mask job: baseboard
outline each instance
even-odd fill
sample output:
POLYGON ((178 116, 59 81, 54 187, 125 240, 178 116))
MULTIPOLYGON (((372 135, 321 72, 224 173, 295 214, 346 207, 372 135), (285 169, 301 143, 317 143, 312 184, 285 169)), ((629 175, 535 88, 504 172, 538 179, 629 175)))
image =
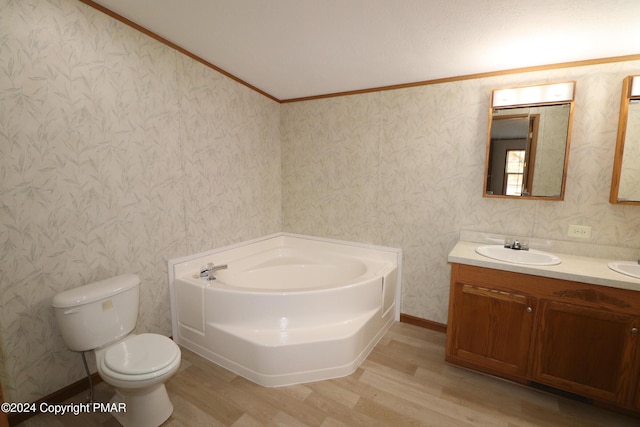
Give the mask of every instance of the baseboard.
POLYGON ((400 313, 400 321, 428 329, 443 333, 446 333, 447 329, 447 325, 410 315, 400 313))
MULTIPOLYGON (((38 409, 42 403, 47 403, 51 404, 56 403, 61 403, 74 396, 84 391, 89 389, 89 379, 86 377, 34 402, 38 409)), ((8 416, 10 426, 15 426, 38 414, 40 412, 28 413, 24 413, 13 413, 8 416)), ((94 386, 102 381, 98 374, 95 373, 90 376, 94 386)))

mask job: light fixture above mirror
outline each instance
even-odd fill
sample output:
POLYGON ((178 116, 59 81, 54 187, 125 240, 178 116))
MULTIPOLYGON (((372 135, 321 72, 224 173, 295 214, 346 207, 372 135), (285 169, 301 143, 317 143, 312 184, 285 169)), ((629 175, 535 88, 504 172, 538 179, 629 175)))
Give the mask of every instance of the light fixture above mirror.
POLYGON ((619 204, 640 205, 640 75, 626 77, 623 82, 619 120, 610 199, 610 203, 619 204))
POLYGON ((567 169, 575 89, 575 82, 558 83, 492 90, 486 153, 484 197, 554 200, 563 200, 567 169))

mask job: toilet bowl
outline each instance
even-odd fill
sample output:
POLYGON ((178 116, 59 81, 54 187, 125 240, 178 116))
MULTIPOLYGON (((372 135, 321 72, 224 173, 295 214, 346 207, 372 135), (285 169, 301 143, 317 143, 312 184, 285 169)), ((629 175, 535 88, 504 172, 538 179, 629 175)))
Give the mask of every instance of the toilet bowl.
POLYGON ((142 334, 140 335, 130 335, 114 344, 95 351, 97 368, 100 376, 105 382, 113 386, 118 392, 110 402, 115 403, 126 403, 126 412, 113 412, 114 417, 124 426, 156 426, 161 424, 171 415, 173 408, 163 383, 176 372, 180 366, 181 354, 179 347, 167 337, 155 334, 142 334))
POLYGON ((52 304, 62 336, 72 351, 94 351, 98 373, 101 378, 117 390, 110 403, 121 403, 126 410, 111 413, 122 426, 157 427, 170 417, 173 407, 164 384, 179 368, 181 360, 181 349, 170 339, 162 335, 147 333, 138 335, 132 334, 137 318, 139 294, 139 280, 137 276, 129 274, 93 283, 57 294, 53 299, 52 304))

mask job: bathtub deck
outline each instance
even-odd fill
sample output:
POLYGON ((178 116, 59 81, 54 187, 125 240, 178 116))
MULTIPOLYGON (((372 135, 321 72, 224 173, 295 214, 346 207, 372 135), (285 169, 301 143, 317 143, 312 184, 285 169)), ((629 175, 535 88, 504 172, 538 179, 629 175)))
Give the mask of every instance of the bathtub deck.
POLYGON ((372 310, 346 320, 339 320, 332 323, 318 325, 317 324, 310 324, 295 328, 277 329, 279 328, 265 328, 261 323, 250 324, 232 325, 218 324, 212 323, 211 325, 221 330, 238 337, 261 346, 273 346, 283 341, 299 344, 337 340, 352 336, 365 326, 368 321, 374 316, 378 314, 378 310, 372 310))
MULTIPOLYGON (((258 386, 183 349, 183 363, 179 372, 167 382, 167 388, 175 408, 172 416, 162 427, 211 426, 260 426, 275 425, 298 426, 506 426, 532 426, 637 427, 639 420, 559 397, 548 395, 498 379, 449 366, 444 363, 445 335, 405 323, 395 323, 356 372, 348 377, 274 389, 258 386)), ((114 427, 118 424, 106 414, 70 414, 63 417, 40 415, 20 425, 26 427, 53 426, 114 427)), ((100 383, 97 392, 98 400, 107 402, 112 392, 105 383, 100 383)), ((84 392, 71 401, 82 402, 86 396, 84 392)))

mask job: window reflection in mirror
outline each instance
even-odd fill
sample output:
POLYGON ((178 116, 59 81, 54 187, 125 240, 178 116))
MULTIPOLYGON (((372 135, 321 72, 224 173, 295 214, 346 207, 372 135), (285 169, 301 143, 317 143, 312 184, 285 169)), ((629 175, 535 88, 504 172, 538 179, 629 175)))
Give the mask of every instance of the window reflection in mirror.
POLYGON ((487 158, 484 197, 497 197, 538 198, 546 200, 562 200, 564 196, 564 188, 568 158, 573 101, 574 83, 570 82, 560 95, 556 95, 554 85, 544 85, 494 91, 492 95, 492 106, 489 121, 489 133, 487 145, 487 158), (506 101, 507 97, 499 93, 501 104, 496 108, 496 92, 514 91, 515 95, 513 105, 506 101), (520 90, 526 91, 526 96, 521 96, 516 92, 520 90), (532 94, 541 97, 531 99, 532 94))
POLYGON ((624 80, 622 94, 617 142, 610 201, 614 203, 640 205, 640 76, 629 76, 624 80))
POLYGON ((523 189, 524 188, 526 192, 526 184, 524 180, 526 163, 525 159, 526 155, 526 150, 522 149, 510 149, 506 151, 505 177, 504 182, 505 182, 504 191, 506 195, 522 195, 523 189))

